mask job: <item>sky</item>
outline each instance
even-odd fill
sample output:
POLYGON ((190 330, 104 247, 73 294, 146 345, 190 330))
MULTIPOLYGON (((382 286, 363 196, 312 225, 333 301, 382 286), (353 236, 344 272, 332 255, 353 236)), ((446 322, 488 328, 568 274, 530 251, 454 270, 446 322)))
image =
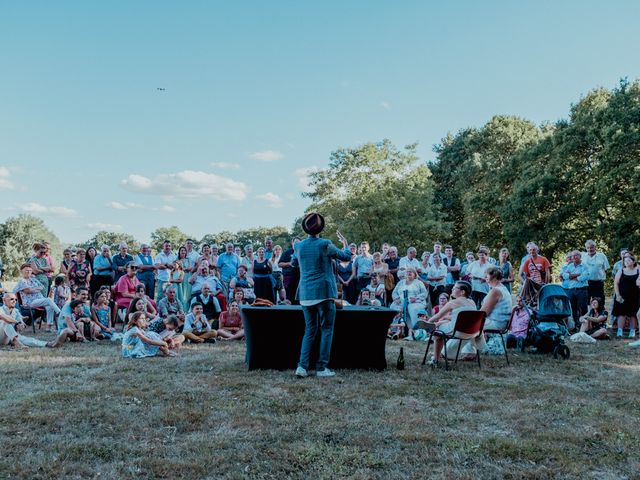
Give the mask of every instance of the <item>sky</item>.
POLYGON ((290 226, 310 202, 302 196, 308 171, 327 167, 331 151, 388 138, 399 147, 418 141, 421 161, 433 161, 433 147, 447 134, 471 126, 480 127, 496 114, 517 115, 541 124, 567 118, 570 106, 595 87, 615 88, 620 78, 639 78, 640 2, 634 1, 374 1, 108 1, 0 1, 0 222, 23 212, 39 216, 64 243, 81 243, 102 229, 129 233, 144 242, 157 227, 175 225, 197 239, 208 233, 262 226, 290 226))

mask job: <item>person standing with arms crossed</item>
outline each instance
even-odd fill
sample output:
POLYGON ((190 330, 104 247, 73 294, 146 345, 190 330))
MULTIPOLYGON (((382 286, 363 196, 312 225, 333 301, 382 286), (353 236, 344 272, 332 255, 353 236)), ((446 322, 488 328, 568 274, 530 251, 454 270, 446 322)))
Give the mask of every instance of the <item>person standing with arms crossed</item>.
POLYGON ((308 376, 309 360, 312 347, 319 328, 321 337, 318 358, 316 366, 316 377, 330 377, 335 376, 334 372, 327 368, 330 356, 336 308, 334 300, 337 296, 337 290, 332 263, 332 259, 347 261, 351 259, 351 255, 346 238, 338 230, 337 235, 343 246, 342 250, 338 249, 331 241, 318 237, 326 225, 323 216, 317 213, 308 213, 302 221, 302 229, 308 234, 307 238, 296 245, 295 253, 291 261, 291 267, 300 266, 300 280, 297 296, 302 307, 305 319, 305 332, 302 343, 299 363, 295 373, 296 377, 303 378, 308 376))

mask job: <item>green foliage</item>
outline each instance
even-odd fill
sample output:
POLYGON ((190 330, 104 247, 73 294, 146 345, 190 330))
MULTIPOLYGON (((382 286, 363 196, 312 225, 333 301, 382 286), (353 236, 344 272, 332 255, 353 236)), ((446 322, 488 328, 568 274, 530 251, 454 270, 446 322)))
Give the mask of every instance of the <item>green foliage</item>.
POLYGON ((120 243, 124 242, 128 244, 129 252, 139 252, 140 243, 132 235, 125 233, 120 233, 104 231, 100 231, 90 239, 80 245, 85 249, 92 246, 99 250, 102 245, 109 245, 111 249, 112 253, 118 252, 120 243))
POLYGON ((310 181, 311 192, 306 195, 313 201, 307 211, 318 211, 325 216, 326 224, 325 235, 335 238, 335 232, 337 228, 351 241, 369 241, 373 249, 379 249, 384 241, 400 245, 413 245, 420 249, 430 248, 433 241, 441 238, 448 233, 448 224, 442 221, 440 214, 434 207, 433 183, 430 170, 426 165, 420 165, 415 150, 417 145, 411 145, 399 150, 388 139, 379 143, 369 143, 357 148, 342 148, 332 153, 329 168, 312 173, 310 181))
POLYGON ((274 245, 281 245, 285 250, 290 243, 291 234, 288 228, 283 226, 277 226, 275 227, 259 227, 242 230, 236 232, 224 231, 217 234, 207 234, 200 240, 200 244, 207 243, 211 245, 215 243, 222 249, 226 243, 230 242, 237 246, 243 247, 248 244, 254 245, 254 247, 264 245, 264 239, 268 236, 272 237, 274 245))
POLYGON ((183 245, 188 237, 188 235, 183 232, 176 226, 169 227, 160 227, 151 233, 151 240, 150 247, 156 252, 160 252, 164 241, 169 240, 172 245, 172 249, 177 252, 179 246, 183 245))
POLYGON ((0 224, 0 256, 6 269, 5 275, 10 278, 16 278, 19 274, 19 267, 23 263, 31 256, 33 243, 44 241, 50 243, 50 253, 56 263, 60 261, 62 257, 62 248, 61 243, 57 236, 49 230, 41 219, 27 214, 22 214, 15 217, 8 218, 5 223, 0 224))
POLYGON ((438 157, 432 168, 436 185, 436 196, 447 219, 453 222, 451 241, 460 241, 463 246, 474 248, 481 242, 496 248, 506 246, 516 252, 523 252, 527 241, 536 240, 548 257, 583 246, 585 239, 593 238, 604 251, 613 254, 621 247, 640 248, 640 232, 637 228, 640 218, 640 168, 637 163, 640 153, 640 83, 623 80, 615 90, 597 89, 590 92, 571 108, 569 119, 538 127, 527 121, 513 117, 495 117, 479 130, 469 129, 459 132, 456 136, 448 135, 436 149, 438 157))

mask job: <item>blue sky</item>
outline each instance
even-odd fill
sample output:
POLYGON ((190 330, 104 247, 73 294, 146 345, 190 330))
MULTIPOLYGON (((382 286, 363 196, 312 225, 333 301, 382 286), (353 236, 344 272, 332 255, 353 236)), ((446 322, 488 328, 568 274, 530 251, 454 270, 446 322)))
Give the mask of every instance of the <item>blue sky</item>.
POLYGON ((495 114, 516 114, 540 123, 566 117, 570 105, 595 86, 615 87, 620 77, 639 78, 640 2, 630 1, 485 1, 429 2, 338 1, 226 2, 202 1, 16 2, 0 0, 0 221, 24 211, 36 214, 65 242, 82 242, 101 228, 129 232, 142 241, 158 226, 176 225, 192 236, 256 226, 289 225, 308 203, 301 195, 307 169, 326 167, 332 149, 388 138, 400 146, 417 141, 422 160, 433 160, 432 146, 446 134, 470 126, 480 126, 495 114))

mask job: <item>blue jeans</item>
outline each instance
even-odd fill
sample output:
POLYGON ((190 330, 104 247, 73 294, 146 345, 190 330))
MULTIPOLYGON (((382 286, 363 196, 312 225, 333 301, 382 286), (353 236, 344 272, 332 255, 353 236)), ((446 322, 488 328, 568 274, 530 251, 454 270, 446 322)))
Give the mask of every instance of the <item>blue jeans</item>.
POLYGON ((310 355, 318 330, 320 326, 320 342, 318 358, 316 364, 316 370, 321 371, 325 369, 329 361, 333 334, 333 330, 336 311, 336 307, 333 300, 326 300, 313 306, 302 306, 305 319, 305 332, 302 343, 299 364, 299 366, 307 370, 309 367, 310 355))

